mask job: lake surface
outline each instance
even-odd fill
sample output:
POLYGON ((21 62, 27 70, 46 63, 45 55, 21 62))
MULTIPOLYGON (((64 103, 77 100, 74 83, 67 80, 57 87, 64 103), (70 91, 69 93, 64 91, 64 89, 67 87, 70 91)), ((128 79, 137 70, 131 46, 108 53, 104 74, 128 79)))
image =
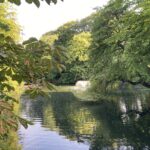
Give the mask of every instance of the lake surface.
POLYGON ((49 99, 38 97, 32 101, 28 96, 22 96, 22 105, 21 112, 22 116, 33 122, 34 124, 25 129, 21 126, 18 132, 19 137, 21 145, 23 150, 150 150, 150 115, 149 111, 150 105, 150 93, 142 94, 137 93, 135 94, 126 94, 123 96, 112 96, 113 101, 104 101, 98 102, 86 101, 82 101, 76 97, 73 93, 69 92, 54 92, 49 99))

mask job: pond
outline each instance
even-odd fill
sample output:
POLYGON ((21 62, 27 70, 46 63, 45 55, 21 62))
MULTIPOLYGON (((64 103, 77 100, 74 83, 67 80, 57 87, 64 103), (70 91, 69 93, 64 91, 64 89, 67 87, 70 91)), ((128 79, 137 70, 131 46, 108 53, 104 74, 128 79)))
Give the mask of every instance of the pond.
POLYGON ((71 92, 53 92, 50 99, 39 97, 31 100, 28 96, 22 96, 22 103, 21 112, 22 116, 33 122, 34 124, 25 129, 21 126, 18 132, 19 138, 19 142, 22 146, 22 150, 150 150, 150 114, 149 110, 150 104, 150 93, 144 94, 136 94, 132 95, 116 96, 116 100, 108 101, 104 100, 99 102, 87 101, 82 101, 78 98, 71 92))

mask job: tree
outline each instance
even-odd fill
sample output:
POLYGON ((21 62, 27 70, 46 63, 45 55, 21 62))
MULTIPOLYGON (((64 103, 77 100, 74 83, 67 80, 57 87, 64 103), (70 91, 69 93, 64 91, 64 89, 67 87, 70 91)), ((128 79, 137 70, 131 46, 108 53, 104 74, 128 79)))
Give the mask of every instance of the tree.
POLYGON ((0 34, 5 34, 5 36, 8 36, 12 38, 17 42, 19 42, 19 41, 21 37, 20 38, 20 33, 21 29, 19 24, 16 21, 16 14, 13 8, 10 4, 6 3, 7 4, 1 4, 0 7, 0 34))
POLYGON ((62 47, 67 47, 68 46, 68 42, 71 40, 75 33, 76 34, 77 33, 76 28, 75 29, 77 22, 75 21, 72 21, 68 22, 61 26, 57 29, 58 37, 58 38, 55 42, 54 44, 57 45, 64 46, 62 47))
POLYGON ((88 68, 88 48, 90 44, 91 40, 90 33, 92 22, 92 17, 88 17, 80 21, 74 21, 68 22, 63 25, 56 30, 47 33, 42 36, 41 39, 42 40, 48 43, 52 46, 57 46, 61 47, 60 51, 61 54, 62 50, 61 49, 64 49, 64 52, 67 57, 65 57, 62 61, 65 67, 61 72, 57 70, 56 71, 56 66, 53 70, 50 78, 53 82, 61 84, 74 84, 77 80, 82 79, 84 79, 83 80, 88 78, 87 74, 88 68))
POLYGON ((89 71, 89 67, 88 63, 89 59, 89 48, 91 44, 91 34, 88 32, 81 32, 81 33, 74 35, 72 39, 69 43, 67 49, 68 60, 66 60, 66 64, 68 71, 69 72, 73 75, 72 77, 72 81, 75 82, 78 80, 85 80, 89 79, 88 73, 89 71))
POLYGON ((88 49, 91 43, 91 34, 88 32, 81 32, 81 33, 74 35, 72 40, 69 43, 69 45, 67 49, 70 60, 67 61, 81 61, 83 62, 88 60, 88 49))
MULTIPOLYGON (((15 21, 15 13, 12 11, 10 11, 10 7, 6 4, 2 4, 0 7, 1 11, 0 12, 0 140, 7 136, 12 129, 17 130, 19 121, 26 129, 29 126, 27 125, 32 123, 20 117, 14 113, 14 103, 20 102, 13 97, 9 95, 10 92, 15 91, 15 86, 8 81, 16 81, 19 85, 23 81, 30 83, 38 84, 38 85, 30 87, 30 91, 27 92, 34 96, 38 94, 45 95, 45 92, 43 92, 40 85, 46 85, 49 89, 53 89, 53 86, 47 82, 46 76, 50 73, 51 69, 51 64, 55 64, 59 70, 62 66, 58 63, 60 59, 59 56, 61 55, 57 52, 57 59, 51 59, 51 55, 53 55, 53 51, 49 45, 45 43, 34 38, 32 38, 22 44, 17 43, 20 37, 20 28, 15 21)), ((55 49, 55 47, 52 48, 55 49)))
POLYGON ((58 40, 58 33, 56 32, 51 32, 53 31, 49 32, 43 35, 42 36, 40 39, 42 41, 50 45, 51 46, 53 46, 56 40, 58 40))
POLYGON ((118 0, 114 0, 110 1, 108 5, 101 9, 97 11, 97 16, 95 19, 93 31, 92 30, 93 44, 91 50, 90 59, 91 57, 92 74, 93 84, 95 81, 95 89, 106 89, 110 88, 118 82, 122 84, 122 83, 141 84, 149 88, 150 79, 149 72, 149 60, 150 56, 148 52, 149 42, 149 37, 148 39, 149 31, 148 21, 149 19, 149 8, 146 6, 150 3, 148 1, 144 1, 140 2, 136 1, 132 1, 118 0))
POLYGON ((18 99, 11 96, 10 95, 11 92, 16 90, 16 86, 13 84, 11 84, 15 82, 9 82, 13 80, 15 80, 19 81, 16 83, 21 83, 20 76, 18 79, 18 75, 20 72, 20 66, 22 57, 22 47, 20 44, 16 44, 20 39, 20 27, 15 21, 15 13, 12 8, 9 4, 1 4, 0 7, 0 125, 1 123, 0 130, 0 139, 4 136, 2 135, 6 135, 9 133, 10 129, 14 129, 16 130, 18 126, 18 122, 19 118, 20 120, 22 119, 15 114, 14 113, 14 108, 13 106, 15 102, 18 102, 18 99))

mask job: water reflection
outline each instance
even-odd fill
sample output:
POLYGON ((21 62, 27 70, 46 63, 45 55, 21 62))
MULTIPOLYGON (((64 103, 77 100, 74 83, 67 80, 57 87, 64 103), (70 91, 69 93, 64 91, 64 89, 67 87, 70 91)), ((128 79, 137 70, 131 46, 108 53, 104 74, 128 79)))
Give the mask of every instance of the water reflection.
POLYGON ((34 100, 30 100, 26 95, 22 99, 22 115, 34 122, 35 126, 31 126, 26 130, 21 127, 19 131, 20 137, 20 141, 23 146, 23 150, 65 150, 134 150, 146 150, 150 149, 150 119, 148 111, 150 104, 150 97, 149 93, 141 96, 136 94, 129 96, 130 95, 118 96, 112 96, 113 101, 102 101, 97 103, 93 102, 87 102, 79 101, 72 93, 66 92, 52 93, 51 99, 46 99, 39 97, 34 100), (145 115, 140 115, 143 113, 145 115))

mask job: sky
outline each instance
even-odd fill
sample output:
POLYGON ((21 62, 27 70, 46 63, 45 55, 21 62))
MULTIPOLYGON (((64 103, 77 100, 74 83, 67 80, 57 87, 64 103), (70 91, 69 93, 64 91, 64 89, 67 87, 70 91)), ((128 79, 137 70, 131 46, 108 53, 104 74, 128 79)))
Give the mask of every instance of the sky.
POLYGON ((109 1, 107 0, 64 0, 64 2, 59 1, 56 5, 52 4, 50 6, 45 3, 47 2, 41 2, 41 4, 40 8, 38 8, 33 4, 27 4, 26 2, 22 2, 22 4, 18 7, 16 7, 17 13, 17 19, 22 28, 23 41, 29 38, 30 37, 35 37, 39 39, 41 36, 43 34, 49 31, 55 30, 56 29, 60 26, 69 21, 75 20, 79 20, 86 17, 91 14, 94 10, 92 9, 98 6, 102 6, 106 4, 109 1))

